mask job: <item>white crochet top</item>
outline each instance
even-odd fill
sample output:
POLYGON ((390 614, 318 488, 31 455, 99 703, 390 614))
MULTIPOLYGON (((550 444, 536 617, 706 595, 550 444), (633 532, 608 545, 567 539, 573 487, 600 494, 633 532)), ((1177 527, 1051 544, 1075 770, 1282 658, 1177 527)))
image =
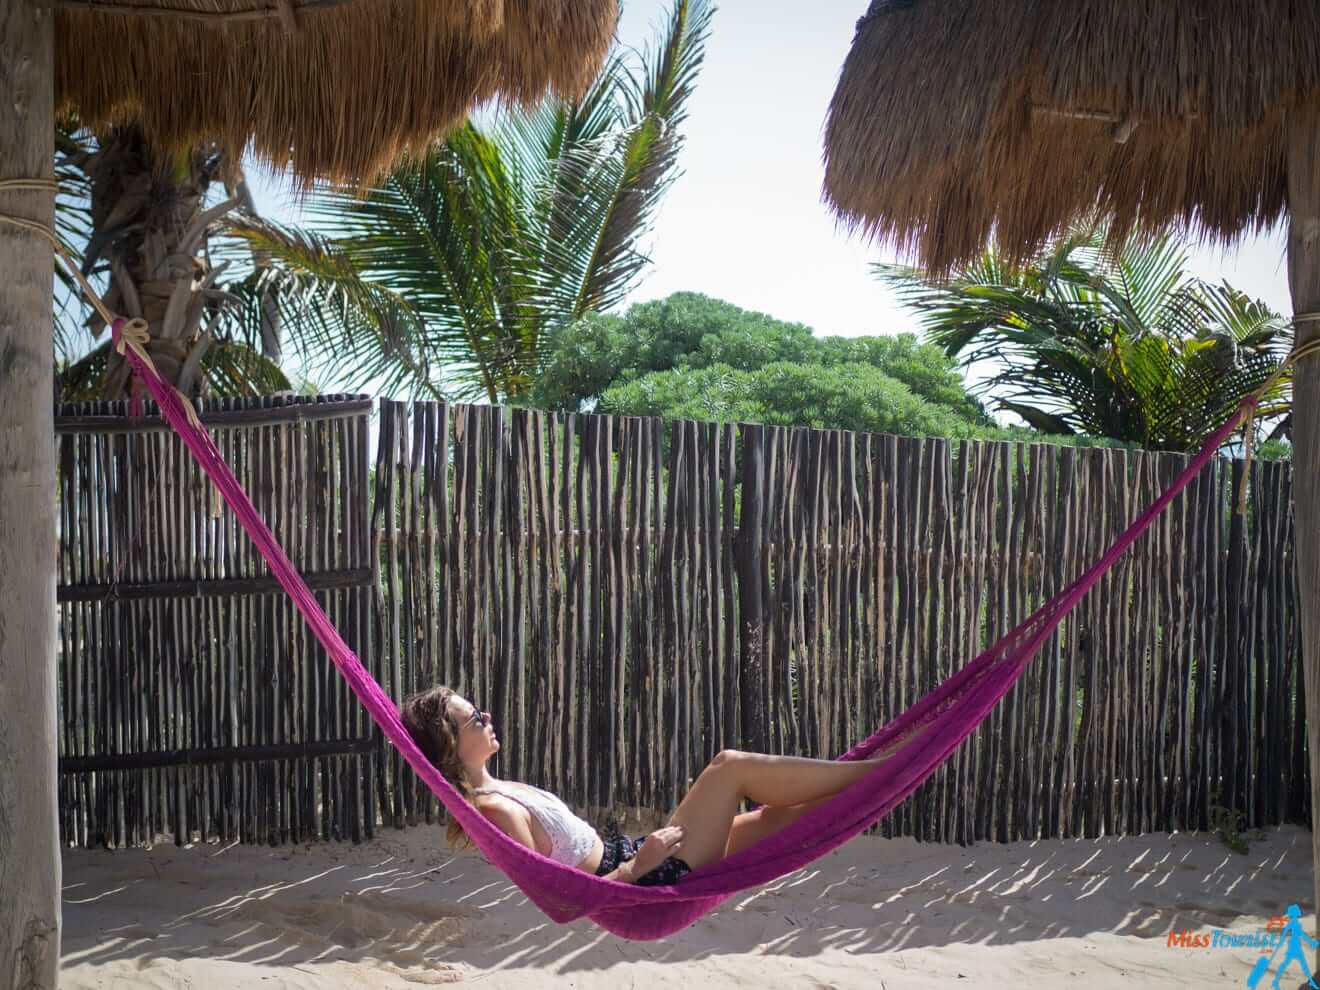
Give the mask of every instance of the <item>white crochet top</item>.
POLYGON ((526 808, 537 820, 551 841, 550 859, 575 867, 584 860, 591 851, 597 838, 597 832, 590 824, 574 814, 558 796, 530 785, 523 784, 518 787, 495 787, 474 790, 474 794, 497 793, 512 800, 526 808))

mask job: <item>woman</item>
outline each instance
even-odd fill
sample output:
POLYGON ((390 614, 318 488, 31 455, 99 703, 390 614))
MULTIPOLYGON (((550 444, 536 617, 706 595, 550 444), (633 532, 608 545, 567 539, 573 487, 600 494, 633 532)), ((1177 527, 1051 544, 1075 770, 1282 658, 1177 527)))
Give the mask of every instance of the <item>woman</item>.
MULTIPOLYGON (((478 810, 508 835, 545 856, 608 879, 644 885, 675 883, 690 871, 730 856, 791 824, 812 808, 866 775, 892 754, 869 760, 842 762, 724 750, 701 773, 665 826, 638 840, 619 835, 603 838, 553 794, 528 785, 498 779, 487 771, 487 761, 501 749, 490 716, 447 687, 437 686, 407 697, 400 708, 402 721, 423 754, 478 810), (739 815, 739 804, 746 797, 762 806, 739 815)), ((451 844, 464 840, 461 828, 452 817, 448 831, 451 844)), ((923 731, 924 727, 901 742, 904 746, 923 731)))

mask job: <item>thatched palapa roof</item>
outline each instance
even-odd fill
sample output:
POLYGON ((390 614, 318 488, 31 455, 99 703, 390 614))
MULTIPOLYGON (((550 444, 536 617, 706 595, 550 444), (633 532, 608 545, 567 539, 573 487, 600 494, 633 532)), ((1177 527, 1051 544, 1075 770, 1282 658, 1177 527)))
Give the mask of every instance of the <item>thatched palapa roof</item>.
POLYGON ((617 0, 50 0, 56 11, 56 104, 76 109, 84 123, 103 124, 127 117, 140 118, 152 142, 169 148, 207 139, 240 149, 251 139, 257 155, 302 177, 369 178, 385 170, 403 151, 420 146, 461 122, 470 110, 487 100, 532 103, 549 91, 571 96, 582 91, 598 72, 610 46, 617 19, 617 0))
POLYGON ((976 255, 993 236, 1001 249, 1021 260, 1070 222, 1097 207, 1111 218, 1113 238, 1173 223, 1215 243, 1276 222, 1286 209, 1286 118, 1290 107, 1320 99, 1320 3, 1289 0, 876 0, 860 21, 828 113, 825 195, 845 225, 892 244, 937 272, 976 255))

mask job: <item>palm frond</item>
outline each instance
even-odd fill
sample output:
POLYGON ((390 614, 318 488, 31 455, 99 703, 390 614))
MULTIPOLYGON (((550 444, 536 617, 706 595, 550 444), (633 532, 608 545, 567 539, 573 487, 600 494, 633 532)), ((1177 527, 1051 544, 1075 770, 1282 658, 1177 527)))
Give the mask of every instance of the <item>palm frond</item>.
MULTIPOLYGON (((365 278, 353 258, 339 243, 309 231, 282 226, 266 220, 242 220, 228 226, 229 250, 241 245, 269 256, 272 265, 226 287, 242 304, 235 316, 250 340, 259 340, 263 304, 275 299, 292 349, 311 369, 333 363, 340 377, 354 387, 366 387, 369 382, 386 381, 391 389, 437 397, 442 394, 428 364, 435 342, 426 340, 425 323, 411 300, 392 287, 365 278)), ((460 347, 451 356, 461 360, 468 353, 460 347)))
MULTIPOLYGON (((88 177, 83 167, 89 152, 88 140, 81 132, 77 118, 66 118, 57 123, 55 140, 56 156, 53 175, 61 188, 55 198, 55 232, 71 256, 77 259, 92 236, 92 223, 88 177)), ((80 285, 62 263, 56 263, 55 272, 59 287, 56 296, 54 347, 57 362, 71 363, 87 351, 93 340, 82 322, 89 309, 80 285)))
POLYGON ((703 0, 678 0, 661 43, 644 57, 641 71, 622 71, 617 84, 624 110, 622 132, 567 146, 553 164, 552 195, 563 185, 577 192, 572 211, 551 210, 545 245, 548 268, 557 274, 548 287, 567 319, 576 319, 591 311, 606 311, 624 300, 648 260, 636 245, 649 229, 659 202, 677 176, 676 166, 683 142, 681 128, 704 56, 714 8, 703 0))
MULTIPOLYGON (((875 273, 917 311, 929 340, 965 366, 989 361, 995 369, 978 390, 995 397, 1002 411, 1012 412, 1038 428, 1059 432, 1065 427, 1159 449, 1191 450, 1224 421, 1244 396, 1258 390, 1278 366, 1288 347, 1286 328, 1278 315, 1227 286, 1207 286, 1186 273, 1186 251, 1168 236, 1111 247, 1103 228, 1073 232, 1049 247, 1034 264, 1012 271, 990 249, 967 267, 936 283, 917 270, 890 265, 875 265, 875 273)), ((1273 416, 1287 383, 1286 377, 1269 397, 1273 416)))
MULTIPOLYGON (((266 395, 291 389, 290 381, 278 365, 266 358, 246 341, 218 339, 212 342, 201 361, 202 394, 218 397, 248 397, 266 395)), ((102 397, 102 387, 113 345, 108 340, 76 361, 64 363, 57 368, 56 383, 60 402, 93 401, 102 397)))

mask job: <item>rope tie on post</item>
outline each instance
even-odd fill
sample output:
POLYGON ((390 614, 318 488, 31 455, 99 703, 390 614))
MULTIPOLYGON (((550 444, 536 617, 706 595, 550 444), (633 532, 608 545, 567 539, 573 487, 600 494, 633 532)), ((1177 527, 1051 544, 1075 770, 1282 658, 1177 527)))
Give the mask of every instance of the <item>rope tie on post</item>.
MULTIPOLYGON (((134 384, 140 384, 140 367, 132 362, 125 350, 130 350, 160 383, 165 384, 146 350, 149 339, 147 323, 139 318, 127 319, 117 315, 110 310, 84 275, 69 251, 52 228, 44 223, 0 212, 0 221, 43 237, 52 245, 66 268, 79 284, 84 295, 112 332, 115 350, 131 364, 134 384)), ((47 191, 58 194, 60 187, 56 180, 43 178, 16 178, 0 180, 0 192, 13 191, 47 191)), ((192 402, 176 388, 171 389, 181 402, 189 421, 200 428, 200 421, 192 402)), ((141 392, 134 388, 130 401, 130 415, 136 417, 142 415, 141 392)))

